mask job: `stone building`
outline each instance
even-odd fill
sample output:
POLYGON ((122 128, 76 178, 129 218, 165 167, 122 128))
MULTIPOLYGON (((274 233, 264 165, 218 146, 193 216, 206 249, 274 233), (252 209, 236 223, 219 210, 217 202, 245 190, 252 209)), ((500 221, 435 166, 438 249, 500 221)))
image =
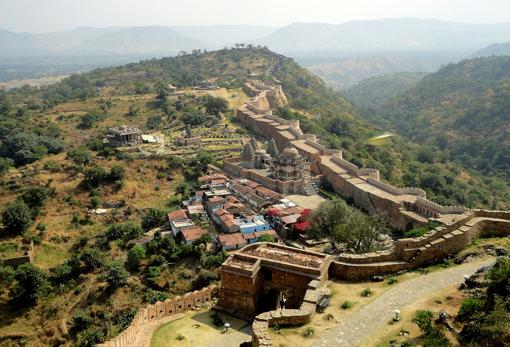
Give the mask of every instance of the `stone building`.
POLYGON ((116 147, 128 146, 137 145, 142 142, 142 138, 140 129, 135 127, 129 127, 125 125, 115 127, 108 129, 107 140, 109 145, 116 147))
POLYGON ((183 129, 181 136, 177 137, 174 142, 176 145, 181 146, 187 146, 201 143, 201 137, 199 136, 193 136, 191 127, 188 124, 185 129, 184 131, 183 129))
POLYGON ((285 181, 288 180, 304 180, 306 184, 310 176, 310 163, 308 159, 299 154, 298 150, 291 147, 287 147, 282 152, 273 162, 271 170, 273 178, 285 181))
POLYGON ((260 313, 276 309, 283 296, 286 300, 286 308, 295 309, 300 307, 304 299, 309 283, 314 280, 324 284, 328 279, 328 269, 333 257, 327 255, 298 249, 273 243, 260 243, 247 246, 238 252, 230 256, 221 268, 221 285, 220 296, 216 308, 245 319, 251 319, 260 313))

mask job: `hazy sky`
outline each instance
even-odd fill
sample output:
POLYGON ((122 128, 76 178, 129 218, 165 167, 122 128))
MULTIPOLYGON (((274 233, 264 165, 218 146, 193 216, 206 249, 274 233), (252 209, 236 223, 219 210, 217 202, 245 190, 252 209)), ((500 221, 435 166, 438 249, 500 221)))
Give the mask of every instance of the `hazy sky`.
POLYGON ((248 24, 282 26, 295 22, 318 22, 339 23, 352 20, 406 17, 432 18, 450 21, 480 23, 510 22, 510 0, 255 0, 251 1, 241 0, 0 0, 0 28, 18 32, 45 32, 69 29, 81 26, 103 27, 108 26, 180 25, 248 24))

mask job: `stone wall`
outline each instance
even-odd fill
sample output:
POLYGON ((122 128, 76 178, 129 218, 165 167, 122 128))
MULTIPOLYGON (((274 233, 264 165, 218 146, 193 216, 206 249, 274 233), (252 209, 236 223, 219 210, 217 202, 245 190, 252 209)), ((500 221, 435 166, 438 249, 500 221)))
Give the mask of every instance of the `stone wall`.
POLYGON ((510 235, 510 211, 503 211, 474 210, 448 225, 441 226, 431 231, 422 237, 398 240, 395 244, 395 248, 393 252, 388 251, 358 255, 346 254, 338 256, 329 269, 329 275, 338 279, 359 280, 366 279, 376 275, 386 274, 416 268, 445 258, 462 250, 477 238, 487 236, 501 236, 510 235))
POLYGON ((140 309, 133 319, 129 327, 113 339, 97 346, 101 347, 126 347, 130 346, 137 347, 134 344, 138 335, 142 329, 144 325, 159 319, 179 313, 185 312, 194 308, 198 307, 211 305, 215 297, 217 297, 219 290, 215 285, 198 291, 188 293, 181 297, 177 296, 172 300, 167 300, 164 302, 158 302, 153 305, 149 305, 144 308, 140 309))
POLYGON ((22 254, 16 256, 0 259, 0 265, 5 266, 17 267, 18 266, 27 263, 33 262, 34 254, 34 246, 33 241, 28 242, 30 243, 26 243, 22 244, 22 254))

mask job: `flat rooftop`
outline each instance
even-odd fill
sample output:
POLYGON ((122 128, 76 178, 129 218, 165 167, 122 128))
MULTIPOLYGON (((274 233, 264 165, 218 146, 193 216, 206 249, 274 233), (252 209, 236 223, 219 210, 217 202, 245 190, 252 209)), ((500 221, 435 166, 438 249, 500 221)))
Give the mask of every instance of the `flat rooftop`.
POLYGON ((276 244, 266 243, 259 244, 256 244, 255 247, 246 247, 238 253, 255 257, 262 259, 291 264, 315 269, 319 269, 326 257, 326 255, 302 250, 276 244))

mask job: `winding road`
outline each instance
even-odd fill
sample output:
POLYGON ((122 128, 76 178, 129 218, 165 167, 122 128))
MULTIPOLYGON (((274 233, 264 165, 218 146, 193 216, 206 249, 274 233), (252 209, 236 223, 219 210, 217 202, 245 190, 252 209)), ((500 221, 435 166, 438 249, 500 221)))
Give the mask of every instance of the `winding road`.
POLYGON ((464 275, 472 275, 478 268, 494 263, 495 259, 481 259, 475 261, 450 268, 441 271, 437 271, 408 280, 399 284, 376 299, 358 311, 334 328, 327 332, 319 341, 315 342, 312 346, 320 347, 333 346, 358 346, 365 338, 369 337, 374 330, 391 320, 395 309, 403 310, 407 305, 431 295, 435 292, 449 287, 453 285, 464 283, 464 275))

